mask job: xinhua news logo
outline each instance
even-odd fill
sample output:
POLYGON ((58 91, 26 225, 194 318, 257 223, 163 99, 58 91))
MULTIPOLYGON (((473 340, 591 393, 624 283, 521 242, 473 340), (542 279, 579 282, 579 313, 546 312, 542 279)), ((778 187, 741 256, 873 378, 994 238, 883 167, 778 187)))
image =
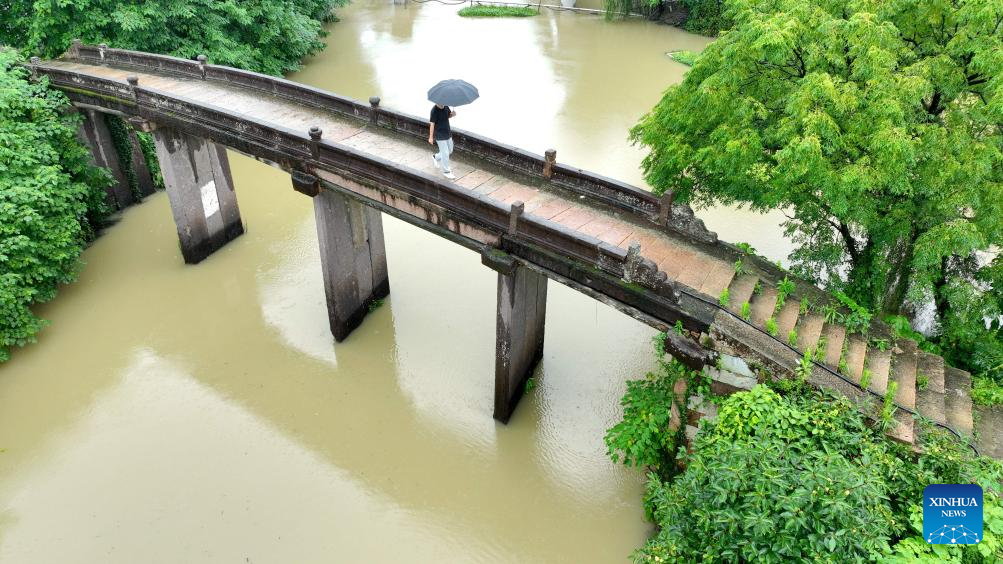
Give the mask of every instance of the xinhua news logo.
POLYGON ((979 485, 959 484, 933 484, 926 487, 924 491, 923 522, 923 535, 927 542, 933 544, 977 544, 982 541, 983 529, 983 490, 979 485))

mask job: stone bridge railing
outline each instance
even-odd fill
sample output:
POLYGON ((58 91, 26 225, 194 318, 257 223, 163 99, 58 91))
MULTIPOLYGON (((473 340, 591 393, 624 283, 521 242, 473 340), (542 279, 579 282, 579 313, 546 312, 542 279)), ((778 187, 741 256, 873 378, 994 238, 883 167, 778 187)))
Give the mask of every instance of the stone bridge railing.
MULTIPOLYGON (((466 131, 454 129, 453 134, 456 150, 468 153, 508 170, 546 179, 553 185, 585 196, 699 242, 716 243, 716 234, 707 230, 688 206, 672 203, 671 197, 658 197, 650 192, 607 177, 556 162, 556 152, 548 151, 548 156, 542 156, 466 131)), ((379 99, 374 97, 368 105, 333 93, 281 78, 208 63, 203 56, 195 61, 160 55, 76 43, 67 54, 71 58, 94 64, 104 63, 148 69, 157 72, 218 82, 253 89, 298 103, 363 119, 381 127, 423 139, 427 137, 428 127, 427 120, 379 106, 379 99)))

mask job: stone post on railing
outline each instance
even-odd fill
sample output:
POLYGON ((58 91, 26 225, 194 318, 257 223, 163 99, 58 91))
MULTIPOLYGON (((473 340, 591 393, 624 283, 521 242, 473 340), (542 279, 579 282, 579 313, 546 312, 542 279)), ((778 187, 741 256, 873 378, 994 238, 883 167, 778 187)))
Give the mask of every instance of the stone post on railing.
POLYGON ((136 98, 136 94, 135 89, 138 84, 138 76, 134 75, 128 75, 126 78, 132 98, 135 100, 136 98))
POLYGON ((522 201, 516 201, 511 204, 508 231, 508 235, 512 236, 516 235, 518 228, 518 224, 519 218, 523 215, 525 206, 522 201))
POLYGON ((550 179, 553 173, 553 169, 556 163, 556 149, 549 149, 545 151, 545 159, 543 171, 543 177, 550 179))
POLYGON ((196 57, 199 66, 201 78, 205 79, 206 75, 206 70, 207 58, 205 54, 201 54, 196 57))
POLYGON ((369 97, 370 109, 370 123, 374 126, 378 124, 379 108, 380 102, 380 98, 376 96, 369 97))
POLYGON ((31 76, 32 80, 37 80, 38 74, 37 68, 40 63, 40 57, 34 56, 30 58, 31 76))
POLYGON ((316 126, 314 126, 309 129, 308 133, 311 140, 310 145, 310 149, 312 158, 317 159, 319 156, 319 145, 322 135, 322 129, 316 126))
POLYGON ((79 58, 80 54, 80 49, 82 45, 82 41, 78 38, 72 40, 71 46, 68 53, 69 53, 70 58, 79 58))
POLYGON ((659 225, 666 225, 670 217, 675 196, 675 192, 669 189, 661 198, 659 202, 659 206, 658 221, 659 225))
POLYGON ((105 58, 105 51, 106 51, 108 47, 106 43, 102 43, 98 45, 99 49, 99 55, 102 60, 105 58))

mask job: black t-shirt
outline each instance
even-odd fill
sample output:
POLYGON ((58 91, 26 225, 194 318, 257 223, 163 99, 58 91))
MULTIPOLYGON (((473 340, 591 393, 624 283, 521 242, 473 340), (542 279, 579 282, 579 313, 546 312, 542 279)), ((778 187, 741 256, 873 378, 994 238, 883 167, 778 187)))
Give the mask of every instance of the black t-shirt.
POLYGON ((430 114, 430 123, 435 124, 434 131, 434 140, 446 140, 450 138, 451 134, 449 121, 450 109, 447 105, 440 108, 434 105, 430 114))

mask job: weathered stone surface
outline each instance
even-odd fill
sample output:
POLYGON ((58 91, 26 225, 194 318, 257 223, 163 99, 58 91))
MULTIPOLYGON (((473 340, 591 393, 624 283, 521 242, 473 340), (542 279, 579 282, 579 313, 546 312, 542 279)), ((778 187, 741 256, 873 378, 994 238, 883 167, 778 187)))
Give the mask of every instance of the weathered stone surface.
POLYGON ((196 264, 244 232, 229 167, 228 157, 224 148, 207 140, 195 137, 170 128, 156 128, 154 135, 158 158, 179 236, 183 256, 186 263, 196 264))
POLYGON ((137 133, 130 125, 128 132, 130 141, 132 164, 138 185, 139 195, 145 197, 153 194, 156 190, 153 178, 151 173, 137 133))
POLYGON ((386 297, 389 293, 389 282, 380 212, 344 195, 328 190, 324 190, 313 198, 330 328, 336 341, 340 342, 346 339, 353 330, 361 324, 373 301, 386 297))
POLYGON ((544 341, 546 309, 547 278, 527 268, 513 265, 511 269, 503 268, 507 261, 499 260, 488 264, 496 264, 500 267, 498 275, 496 338, 495 393, 494 418, 503 423, 507 423, 524 391, 526 383, 542 357, 544 341))
POLYGON ((112 174, 113 182, 107 189, 107 203, 115 209, 122 209, 134 203, 134 199, 125 176, 110 132, 106 123, 104 114, 92 109, 80 110, 85 117, 80 129, 80 138, 90 149, 94 164, 107 170, 112 174))

